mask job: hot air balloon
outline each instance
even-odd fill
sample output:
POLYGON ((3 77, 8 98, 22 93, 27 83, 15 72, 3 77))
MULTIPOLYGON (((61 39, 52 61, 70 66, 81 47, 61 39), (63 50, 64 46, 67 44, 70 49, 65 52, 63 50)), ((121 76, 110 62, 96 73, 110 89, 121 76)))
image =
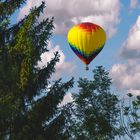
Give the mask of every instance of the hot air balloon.
POLYGON ((105 44, 106 38, 106 34, 102 27, 101 27, 98 25, 92 23, 86 22, 85 23, 81 23, 74 26, 68 31, 68 34, 67 39, 68 37, 68 42, 70 46, 73 51, 82 61, 86 66, 86 70, 88 70, 88 65, 100 52, 103 48, 105 44))

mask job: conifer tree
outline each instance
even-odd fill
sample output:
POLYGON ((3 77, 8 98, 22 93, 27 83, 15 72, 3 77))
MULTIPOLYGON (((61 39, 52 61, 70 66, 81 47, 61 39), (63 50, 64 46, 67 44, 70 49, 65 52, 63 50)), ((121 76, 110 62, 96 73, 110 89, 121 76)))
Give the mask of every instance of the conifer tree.
POLYGON ((38 18, 43 11, 45 5, 44 1, 39 7, 35 7, 31 9, 29 15, 25 16, 22 20, 17 23, 13 25, 10 24, 10 18, 14 13, 18 9, 27 1, 25 0, 0 0, 0 139, 9 140, 59 140, 66 139, 63 128, 65 121, 64 117, 63 112, 59 111, 58 105, 62 100, 64 96, 69 89, 73 84, 73 78, 69 81, 64 83, 59 79, 51 83, 49 79, 55 71, 55 66, 59 59, 59 55, 57 51, 54 55, 54 58, 49 62, 48 62, 46 67, 41 68, 36 64, 41 60, 40 55, 48 50, 46 46, 47 46, 49 38, 52 34, 53 27, 53 19, 45 19, 39 22, 38 18))

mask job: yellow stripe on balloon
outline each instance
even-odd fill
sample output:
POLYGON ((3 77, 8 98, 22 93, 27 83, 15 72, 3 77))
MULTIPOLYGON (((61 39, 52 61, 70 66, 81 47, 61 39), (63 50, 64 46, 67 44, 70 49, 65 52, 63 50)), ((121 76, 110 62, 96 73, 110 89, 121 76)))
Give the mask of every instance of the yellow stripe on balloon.
POLYGON ((82 24, 79 24, 71 28, 68 34, 68 41, 71 45, 76 47, 76 48, 82 52, 87 56, 89 56, 97 49, 101 48, 104 43, 105 45, 106 36, 104 31, 100 26, 96 26, 94 23, 95 28, 93 28, 93 30, 91 25, 89 28, 92 28, 90 29, 89 30, 87 25, 87 28, 81 27, 80 25, 82 24))
POLYGON ((87 23, 82 23, 74 26, 69 30, 68 35, 68 41, 70 45, 71 48, 78 57, 82 60, 84 64, 88 65, 100 52, 104 46, 105 45, 106 37, 105 31, 99 26, 95 24, 86 22, 87 23))

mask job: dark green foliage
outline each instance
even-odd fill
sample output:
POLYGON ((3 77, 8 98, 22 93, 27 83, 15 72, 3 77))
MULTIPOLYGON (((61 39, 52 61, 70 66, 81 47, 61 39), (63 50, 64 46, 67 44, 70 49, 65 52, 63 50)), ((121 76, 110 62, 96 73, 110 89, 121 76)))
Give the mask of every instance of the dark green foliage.
POLYGON ((64 96, 68 90, 72 87, 73 83, 73 79, 63 84, 60 79, 52 83, 48 80, 55 71, 55 66, 59 59, 59 55, 57 51, 54 55, 54 58, 50 61, 46 67, 41 68, 37 67, 37 63, 40 59, 40 55, 47 50, 48 39, 49 39, 52 33, 53 25, 53 19, 45 19, 39 23, 38 19, 43 10, 45 6, 44 2, 38 7, 33 8, 27 16, 18 23, 11 25, 9 18, 26 0, 5 0, 0 2, 0 139, 21 140, 57 140, 66 139, 63 133, 63 129, 65 121, 63 113, 58 107, 59 103, 62 101, 64 96), (51 84, 51 87, 47 86, 51 84))
POLYGON ((68 115, 72 114, 70 119, 70 116, 67 121, 68 123, 67 127, 68 131, 72 138, 72 140, 110 140, 115 138, 115 137, 118 133, 118 127, 117 120, 118 122, 119 109, 118 105, 119 101, 116 95, 112 94, 110 90, 111 80, 108 75, 108 72, 105 71, 103 67, 100 66, 93 70, 93 80, 89 80, 85 78, 80 78, 78 82, 79 92, 78 94, 74 94, 74 103, 70 104, 66 106, 68 115))

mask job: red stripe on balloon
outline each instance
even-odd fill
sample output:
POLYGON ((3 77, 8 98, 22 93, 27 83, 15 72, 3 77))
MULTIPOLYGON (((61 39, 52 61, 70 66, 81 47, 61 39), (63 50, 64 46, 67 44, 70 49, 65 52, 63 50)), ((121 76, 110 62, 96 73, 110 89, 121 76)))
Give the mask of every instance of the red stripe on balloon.
POLYGON ((85 58, 80 54, 75 52, 76 55, 82 60, 84 64, 88 65, 97 55, 97 54, 90 58, 85 58))
POLYGON ((78 23, 78 27, 87 31, 88 32, 94 32, 92 31, 96 32, 100 27, 101 29, 101 27, 95 24, 87 22, 79 24, 78 23))

